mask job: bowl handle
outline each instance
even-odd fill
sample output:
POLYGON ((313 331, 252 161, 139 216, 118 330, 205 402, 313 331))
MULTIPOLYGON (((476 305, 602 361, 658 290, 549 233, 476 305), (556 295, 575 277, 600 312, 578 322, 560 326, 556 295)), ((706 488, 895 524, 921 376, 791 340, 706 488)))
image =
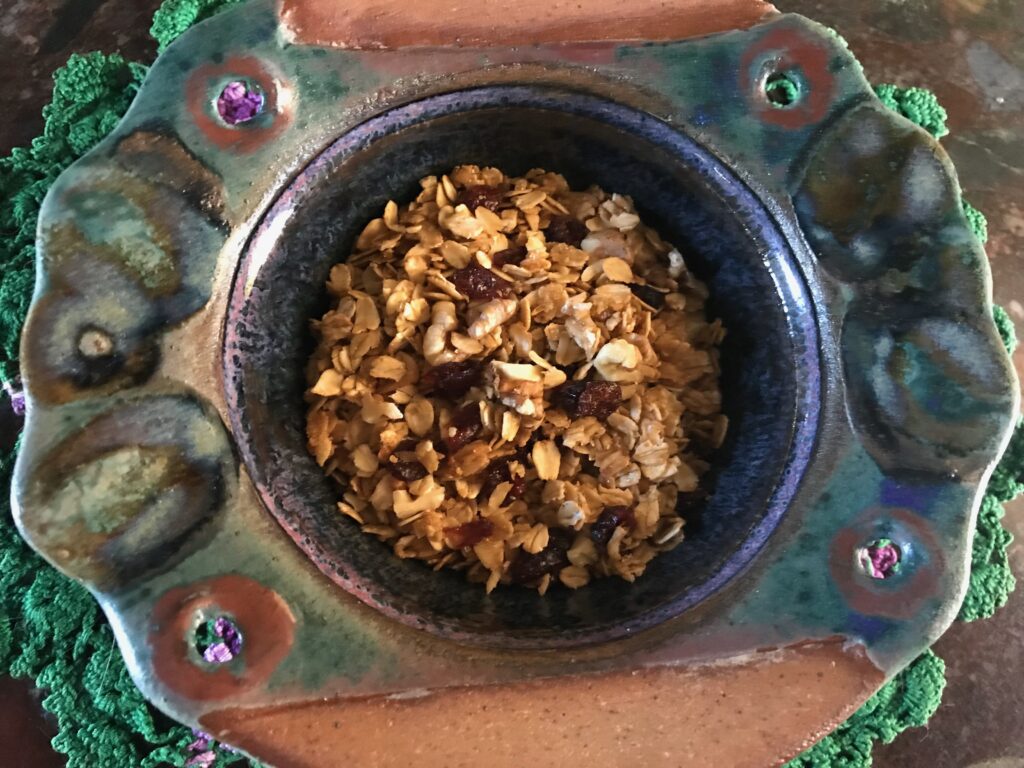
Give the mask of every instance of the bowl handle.
POLYGON ((633 0, 614 0, 455 0, 277 0, 282 26, 293 43, 356 49, 391 49, 414 46, 451 46, 478 47, 570 43, 676 40, 749 27, 776 9, 766 0, 633 0))

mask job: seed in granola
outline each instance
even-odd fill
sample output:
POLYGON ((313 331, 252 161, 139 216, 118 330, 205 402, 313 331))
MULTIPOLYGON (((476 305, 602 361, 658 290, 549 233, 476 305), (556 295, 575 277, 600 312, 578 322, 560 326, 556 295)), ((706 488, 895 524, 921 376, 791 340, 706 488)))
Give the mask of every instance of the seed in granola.
POLYGON ((507 295, 511 292, 511 286, 507 281, 500 278, 491 271, 476 264, 473 264, 455 272, 452 278, 453 283, 459 292, 472 300, 488 300, 507 295))
POLYGON ((504 197, 502 190, 496 187, 485 185, 474 185, 465 188, 458 195, 455 202, 456 205, 463 204, 472 212, 481 207, 493 212, 497 212, 504 197))
POLYGON ((453 454, 473 440, 482 428, 478 403, 471 403, 455 411, 444 435, 444 439, 447 451, 449 455, 453 454))
POLYGON ((634 295, 647 305, 655 309, 659 309, 664 306, 666 294, 650 286, 637 284, 630 284, 630 288, 634 295))
POLYGON ((622 389, 616 382, 590 381, 582 381, 563 385, 557 389, 553 395, 553 402, 564 410, 573 418, 592 416, 602 421, 606 420, 618 408, 622 401, 622 389))
POLYGON ((509 264, 518 265, 524 260, 527 254, 526 246, 518 245, 497 252, 491 256, 491 261, 495 268, 499 268, 509 264))
POLYGON ((621 525, 631 529, 635 524, 635 517, 632 509, 624 506, 612 506, 604 509, 598 519, 591 527, 590 536, 594 543, 602 546, 607 545, 615 530, 621 525))
POLYGON ((546 239, 549 243, 559 242, 569 244, 578 248, 588 233, 588 229, 584 223, 570 216, 561 215, 552 217, 550 224, 544 231, 546 239))
POLYGON ((408 483, 421 479, 428 474, 427 470, 417 461, 388 461, 387 466, 390 473, 395 477, 408 483))
POLYGON ((557 529, 551 529, 549 533, 549 543, 540 553, 532 554, 521 549, 510 567, 509 574, 513 582, 519 584, 525 584, 536 581, 546 574, 555 574, 570 564, 567 553, 571 540, 567 542, 565 538, 555 534, 562 532, 557 529))
POLYGON ((474 546, 490 536, 494 530, 493 522, 485 518, 477 518, 467 523, 454 527, 446 528, 444 532, 450 546, 454 549, 461 549, 474 546))
POLYGON ((429 369, 421 376, 420 385, 424 391, 453 399, 461 397, 481 381, 483 372, 483 362, 476 360, 468 360, 460 362, 445 363, 429 369))

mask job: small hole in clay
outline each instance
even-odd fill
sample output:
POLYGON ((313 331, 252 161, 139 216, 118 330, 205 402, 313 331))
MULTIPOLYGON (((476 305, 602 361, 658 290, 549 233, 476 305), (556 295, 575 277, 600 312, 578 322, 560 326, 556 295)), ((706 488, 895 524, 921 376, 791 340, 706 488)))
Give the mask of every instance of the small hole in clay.
POLYGON ((257 117, 263 110, 265 105, 265 97, 261 89, 256 85, 243 80, 236 80, 225 85, 218 97, 216 105, 218 113, 223 121, 230 125, 239 125, 250 121, 257 117))
POLYGON ((887 579, 897 574, 901 566, 902 552, 899 546, 889 539, 885 538, 880 538, 869 543, 859 549, 857 554, 858 564, 865 574, 874 579, 887 579))
POLYGON ((83 331, 79 337, 78 344, 78 350, 85 358, 94 359, 108 357, 114 352, 114 343, 110 335, 103 331, 95 328, 90 328, 83 331))
POLYGON ((195 647, 199 654, 209 664, 221 664, 228 663, 239 655, 242 649, 243 639, 241 632, 235 623, 225 616, 219 616, 206 621, 198 627, 195 633, 195 647))
POLYGON ((767 77, 764 84, 764 94, 769 103, 778 108, 787 108, 792 106, 801 98, 801 90, 799 85, 790 74, 783 72, 776 72, 767 77))

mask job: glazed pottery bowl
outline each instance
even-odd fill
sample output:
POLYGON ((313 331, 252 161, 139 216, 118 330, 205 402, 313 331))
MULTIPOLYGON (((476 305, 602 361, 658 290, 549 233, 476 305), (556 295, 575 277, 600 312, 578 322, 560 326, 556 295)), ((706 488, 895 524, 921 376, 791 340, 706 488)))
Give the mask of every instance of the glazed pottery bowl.
POLYGON ((340 137, 290 183, 255 235, 236 280, 227 328, 226 377, 236 435, 266 505, 322 570, 342 586, 392 615, 420 626, 437 627, 486 644, 563 644, 604 639, 628 633, 683 611, 723 586, 754 557, 783 514, 804 467, 796 446, 814 441, 818 343, 812 303, 782 231, 760 202, 730 170, 689 137, 614 102, 554 89, 498 86, 438 96, 387 112, 340 137), (693 269, 711 288, 710 314, 721 318, 729 332, 722 351, 724 406, 732 424, 727 442, 715 457, 714 492, 709 501, 681 501, 681 512, 688 521, 686 544, 655 560, 637 583, 605 578, 577 592, 555 589, 541 600, 532 591, 510 588, 493 597, 457 574, 394 558, 390 548, 359 533, 357 525, 337 513, 338 485, 325 477, 305 448, 305 363, 312 348, 308 322, 326 309, 325 283, 331 266, 346 255, 363 227, 388 200, 411 200, 419 190, 418 179, 465 162, 493 165, 516 175, 537 166, 563 173, 577 189, 594 184, 633 197, 645 221, 688 254, 693 269))
POLYGON ((988 263, 967 222, 951 163, 932 137, 880 104, 842 41, 818 25, 749 0, 672 3, 638 0, 626 8, 489 1, 409 4, 395 0, 251 0, 191 30, 160 56, 121 125, 54 184, 40 213, 38 282, 20 354, 30 410, 13 485, 20 532, 53 564, 88 587, 104 607, 136 684, 162 710, 279 767, 474 765, 484 753, 493 767, 636 764, 762 766, 794 755, 846 717, 941 634, 956 615, 967 583, 974 518, 982 489, 1010 434, 1018 408, 1017 382, 993 322, 988 263), (305 451, 304 369, 312 344, 308 321, 325 311, 327 272, 386 201, 411 198, 419 178, 462 163, 492 164, 514 174, 538 165, 633 197, 644 220, 682 249, 711 292, 710 313, 723 320, 722 379, 730 434, 714 460, 707 503, 683 503, 688 538, 633 584, 605 578, 578 590, 483 589, 395 557, 335 510, 337 491, 305 451), (209 621, 241 634, 239 648, 211 657, 198 646, 209 621))

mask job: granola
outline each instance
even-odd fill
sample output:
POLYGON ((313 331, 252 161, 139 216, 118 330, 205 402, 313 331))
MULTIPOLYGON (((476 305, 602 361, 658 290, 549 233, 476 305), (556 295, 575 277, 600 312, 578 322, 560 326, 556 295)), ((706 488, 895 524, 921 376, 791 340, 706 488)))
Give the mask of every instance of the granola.
POLYGON ((722 443, 728 426, 720 404, 718 347, 725 333, 720 321, 705 317, 706 287, 688 271, 681 253, 640 221, 631 198, 599 190, 571 191, 563 176, 538 169, 512 179, 496 169, 465 165, 444 176, 423 178, 418 198, 403 207, 393 202, 362 231, 349 258, 332 268, 327 286, 331 309, 312 325, 317 345, 308 365, 308 444, 314 459, 339 483, 339 510, 392 548, 396 557, 420 559, 436 569, 453 568, 492 591, 498 584, 523 584, 545 592, 555 581, 575 590, 596 577, 615 575, 632 582, 658 553, 674 548, 683 540, 683 521, 676 511, 679 495, 696 493, 710 452, 722 443))

